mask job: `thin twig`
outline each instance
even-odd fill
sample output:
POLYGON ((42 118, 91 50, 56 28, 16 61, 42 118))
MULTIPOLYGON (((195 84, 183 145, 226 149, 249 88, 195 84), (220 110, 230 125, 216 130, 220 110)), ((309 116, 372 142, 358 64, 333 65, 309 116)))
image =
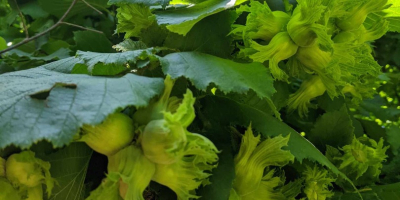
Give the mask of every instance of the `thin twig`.
POLYGON ((75 4, 76 4, 77 0, 74 0, 71 4, 70 6, 64 14, 59 20, 58 22, 46 30, 32 37, 28 38, 27 38, 16 44, 4 50, 0 51, 0 55, 1 54, 16 48, 33 40, 42 36, 46 34, 60 25, 61 23, 69 13, 75 4))
POLYGON ((26 37, 27 38, 29 38, 29 34, 28 29, 25 22, 25 19, 18 5, 17 0, 14 0, 16 7, 19 13, 19 15, 21 19, 23 27, 26 37))
POLYGON ((4 53, 14 49, 20 46, 38 38, 46 34, 54 29, 59 26, 63 24, 64 24, 80 28, 87 30, 96 32, 100 33, 104 33, 103 32, 91 29, 86 28, 78 25, 65 22, 63 22, 63 21, 70 12, 78 0, 73 0, 73 1, 70 6, 60 19, 59 18, 58 22, 46 30, 32 37, 28 38, 26 38, 20 42, 8 48, 1 51, 0 50, 0 55, 4 53))
POLYGON ((79 28, 86 30, 91 31, 102 34, 104 32, 100 31, 94 29, 90 29, 79 25, 66 22, 61 22, 59 23, 63 24, 79 28))
POLYGON ((103 13, 99 10, 97 9, 93 6, 84 0, 80 0, 83 2, 89 7, 91 8, 100 14, 103 15, 103 13))

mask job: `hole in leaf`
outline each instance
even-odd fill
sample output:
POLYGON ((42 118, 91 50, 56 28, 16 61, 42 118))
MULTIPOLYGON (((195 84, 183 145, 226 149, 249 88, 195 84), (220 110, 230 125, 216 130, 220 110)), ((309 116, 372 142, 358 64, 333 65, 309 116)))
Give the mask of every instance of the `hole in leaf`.
POLYGON ((35 99, 42 100, 46 100, 49 95, 50 91, 51 90, 46 90, 48 91, 43 91, 30 95, 30 97, 35 99))
POLYGON ((35 99, 42 100, 46 100, 48 97, 50 93, 51 89, 55 88, 56 87, 63 87, 71 89, 76 89, 78 85, 74 84, 57 83, 49 90, 40 91, 36 93, 30 95, 30 97, 35 99))

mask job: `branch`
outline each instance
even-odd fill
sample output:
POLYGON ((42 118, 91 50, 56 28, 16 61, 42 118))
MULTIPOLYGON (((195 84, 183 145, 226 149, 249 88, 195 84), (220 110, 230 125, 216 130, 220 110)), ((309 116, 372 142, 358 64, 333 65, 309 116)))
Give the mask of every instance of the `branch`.
POLYGON ((18 5, 17 0, 14 0, 16 7, 19 13, 19 15, 21 19, 24 31, 25 31, 26 38, 30 38, 29 37, 28 29, 25 22, 25 19, 18 5))
POLYGON ((63 21, 70 12, 78 0, 73 0, 73 1, 70 6, 64 14, 59 20, 58 22, 46 30, 32 37, 28 38, 26 38, 20 42, 8 48, 1 51, 0 50, 0 55, 4 53, 14 49, 29 42, 38 38, 46 34, 54 29, 59 26, 63 24, 64 24, 80 28, 87 30, 92 31, 99 33, 103 33, 103 32, 91 29, 86 28, 78 25, 65 22, 63 22, 63 21))
POLYGON ((101 34, 104 32, 93 29, 90 29, 76 24, 65 22, 61 22, 59 23, 63 24, 79 28, 86 30, 95 32, 101 34))
POLYGON ((104 14, 93 6, 89 4, 89 3, 84 0, 81 1, 84 2, 87 6, 91 8, 100 14, 102 15, 104 14))

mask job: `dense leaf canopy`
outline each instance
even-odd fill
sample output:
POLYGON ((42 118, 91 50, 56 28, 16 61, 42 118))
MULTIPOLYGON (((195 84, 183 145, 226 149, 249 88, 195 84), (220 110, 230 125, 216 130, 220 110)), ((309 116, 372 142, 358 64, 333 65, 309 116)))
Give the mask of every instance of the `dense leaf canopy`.
POLYGON ((0 187, 0 199, 81 200, 173 200, 203 199, 208 200, 284 200, 307 199, 311 200, 398 199, 400 192, 400 0, 56 0, 38 0, 28 1, 0 0, 0 187))

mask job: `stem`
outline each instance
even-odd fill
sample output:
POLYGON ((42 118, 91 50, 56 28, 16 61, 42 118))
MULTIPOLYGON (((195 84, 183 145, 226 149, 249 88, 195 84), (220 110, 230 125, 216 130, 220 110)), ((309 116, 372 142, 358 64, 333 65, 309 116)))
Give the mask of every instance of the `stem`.
POLYGON ((100 34, 104 33, 103 32, 96 30, 87 28, 79 25, 66 22, 61 22, 59 23, 63 24, 79 28, 86 30, 95 32, 100 34))
POLYGON ((59 26, 63 24, 64 24, 76 27, 81 28, 85 30, 94 31, 94 32, 103 33, 103 32, 91 29, 85 28, 85 27, 70 23, 64 22, 63 21, 70 12, 78 0, 73 0, 73 1, 70 6, 64 14, 59 20, 58 22, 46 30, 32 37, 26 38, 20 42, 8 48, 1 51, 0 50, 0 55, 4 53, 14 49, 29 42, 38 38, 46 34, 54 29, 59 26))
POLYGON ((84 0, 81 1, 84 2, 87 6, 91 8, 100 14, 103 15, 103 13, 90 4, 88 3, 84 0))
POLYGON ((19 15, 21 19, 24 31, 25 31, 26 38, 29 38, 29 34, 28 29, 25 22, 25 19, 18 5, 17 0, 14 0, 16 7, 19 13, 19 15))

